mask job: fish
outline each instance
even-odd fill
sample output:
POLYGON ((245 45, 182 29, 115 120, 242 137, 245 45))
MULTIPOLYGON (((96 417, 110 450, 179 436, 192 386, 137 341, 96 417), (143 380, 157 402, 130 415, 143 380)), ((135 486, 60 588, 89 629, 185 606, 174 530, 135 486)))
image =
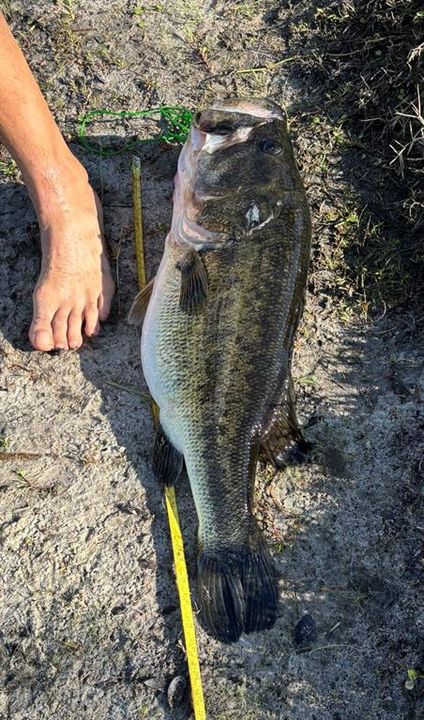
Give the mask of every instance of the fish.
POLYGON ((291 367, 294 337, 304 306, 311 240, 310 211, 288 132, 286 114, 273 100, 232 98, 218 101, 195 114, 188 138, 180 153, 174 191, 172 221, 157 275, 137 296, 129 314, 129 323, 143 324, 141 342, 142 369, 150 392, 158 407, 160 419, 153 451, 153 470, 160 483, 175 485, 186 467, 198 519, 198 595, 203 625, 211 636, 224 643, 236 642, 242 634, 265 630, 275 623, 278 606, 278 580, 275 565, 254 514, 254 489, 256 468, 260 458, 276 463, 288 446, 305 444, 296 416, 291 367))

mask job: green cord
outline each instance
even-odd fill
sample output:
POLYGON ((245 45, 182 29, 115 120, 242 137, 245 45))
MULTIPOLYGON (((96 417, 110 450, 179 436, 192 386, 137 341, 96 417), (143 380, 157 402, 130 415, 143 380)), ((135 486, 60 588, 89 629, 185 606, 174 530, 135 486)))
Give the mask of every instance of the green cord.
POLYGON ((113 111, 105 109, 92 110, 80 117, 77 132, 80 144, 87 150, 102 157, 111 157, 133 149, 138 145, 157 142, 174 143, 183 143, 186 139, 190 129, 193 113, 185 107, 178 107, 162 106, 154 109, 139 111, 113 111), (165 122, 167 129, 150 138, 136 140, 126 144, 122 148, 115 150, 103 150, 88 141, 86 135, 87 126, 97 119, 108 117, 126 119, 155 116, 159 113, 159 119, 165 122))

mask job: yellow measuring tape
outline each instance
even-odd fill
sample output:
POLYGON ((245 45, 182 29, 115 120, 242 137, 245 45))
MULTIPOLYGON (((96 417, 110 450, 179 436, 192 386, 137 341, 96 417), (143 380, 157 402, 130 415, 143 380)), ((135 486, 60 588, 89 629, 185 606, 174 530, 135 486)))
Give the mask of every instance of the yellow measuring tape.
MULTIPOLYGON (((206 720, 206 714, 201 677, 192 607, 184 549, 183 539, 180 526, 174 486, 165 486, 165 499, 173 552, 176 580, 179 597, 182 622, 191 689, 192 702, 195 720, 206 720)), ((141 189, 141 167, 139 158, 134 156, 132 164, 132 186, 136 259, 139 286, 141 290, 147 284, 145 265, 142 218, 141 189)), ((158 409, 152 399, 152 415, 156 426, 158 422, 158 409)))
POLYGON ((139 289, 141 290, 146 286, 147 280, 145 266, 143 231, 142 206, 141 199, 141 165, 139 157, 134 156, 132 162, 132 190, 133 208, 136 261, 139 289))

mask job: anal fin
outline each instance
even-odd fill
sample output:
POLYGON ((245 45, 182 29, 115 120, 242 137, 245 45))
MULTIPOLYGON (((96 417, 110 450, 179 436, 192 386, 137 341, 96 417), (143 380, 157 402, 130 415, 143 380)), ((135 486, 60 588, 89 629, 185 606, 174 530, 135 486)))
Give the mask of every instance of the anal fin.
POLYGON ((185 253, 181 260, 176 264, 181 273, 181 286, 179 303, 181 310, 189 314, 195 314, 199 312, 206 301, 208 289, 208 281, 206 269, 202 259, 197 251, 191 249, 185 253))
POLYGON ((153 454, 153 470, 156 478, 161 484, 168 485, 174 485, 180 477, 184 464, 184 457, 172 444, 165 435, 160 424, 157 431, 153 454))
POLYGON ((292 378, 290 374, 288 384, 281 402, 276 408, 269 424, 265 429, 260 438, 260 458, 269 461, 278 468, 288 464, 296 464, 302 461, 310 449, 310 445, 304 438, 296 416, 295 405, 295 396, 292 378))
POLYGON ((131 325, 141 325, 153 290, 154 278, 147 283, 147 285, 136 295, 127 317, 127 322, 131 325))

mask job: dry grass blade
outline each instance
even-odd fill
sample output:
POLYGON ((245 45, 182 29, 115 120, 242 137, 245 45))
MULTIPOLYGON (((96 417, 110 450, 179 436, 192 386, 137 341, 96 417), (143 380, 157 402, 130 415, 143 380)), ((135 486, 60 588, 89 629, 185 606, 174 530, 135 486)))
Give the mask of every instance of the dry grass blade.
POLYGON ((0 452, 0 461, 15 460, 27 460, 38 459, 42 457, 52 457, 51 453, 39 454, 41 453, 19 452, 0 452))
POLYGON ((151 397, 147 394, 140 391, 135 388, 128 386, 122 384, 116 381, 105 379, 105 384, 133 395, 142 399, 143 401, 150 402, 151 397))

